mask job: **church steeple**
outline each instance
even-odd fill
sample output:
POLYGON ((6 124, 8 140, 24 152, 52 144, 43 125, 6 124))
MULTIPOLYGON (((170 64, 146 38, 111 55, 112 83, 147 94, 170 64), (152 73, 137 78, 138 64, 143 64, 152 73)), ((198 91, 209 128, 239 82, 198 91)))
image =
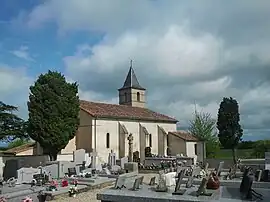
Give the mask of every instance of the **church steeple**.
POLYGON ((118 90, 129 88, 132 88, 140 90, 147 90, 144 88, 140 86, 142 85, 140 85, 135 73, 133 68, 132 65, 132 59, 130 62, 130 68, 125 80, 123 87, 118 90))
POLYGON ((128 105, 138 107, 145 107, 145 93, 146 89, 141 86, 137 78, 134 70, 132 64, 132 59, 130 62, 130 68, 125 80, 124 84, 122 88, 118 89, 119 93, 119 104, 126 105, 128 105))

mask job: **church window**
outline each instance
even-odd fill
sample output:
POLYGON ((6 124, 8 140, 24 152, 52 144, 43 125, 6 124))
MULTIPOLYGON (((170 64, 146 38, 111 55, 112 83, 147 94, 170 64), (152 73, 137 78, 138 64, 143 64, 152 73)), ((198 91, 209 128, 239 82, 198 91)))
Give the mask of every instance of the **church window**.
POLYGON ((169 136, 168 135, 166 136, 167 142, 167 148, 169 145, 169 136))
POLYGON ((110 134, 108 132, 106 135, 106 148, 110 148, 110 134))
POLYGON ((197 154, 197 144, 194 144, 194 150, 196 156, 197 154))
POLYGON ((152 147, 152 134, 149 134, 149 147, 152 147))
POLYGON ((137 92, 137 101, 140 101, 140 94, 141 93, 137 92))

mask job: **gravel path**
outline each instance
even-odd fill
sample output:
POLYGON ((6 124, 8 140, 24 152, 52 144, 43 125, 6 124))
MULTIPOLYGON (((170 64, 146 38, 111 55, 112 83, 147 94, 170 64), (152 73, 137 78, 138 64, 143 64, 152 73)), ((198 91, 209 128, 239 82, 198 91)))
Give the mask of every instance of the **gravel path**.
MULTIPOLYGON (((100 201, 96 199, 96 195, 104 190, 108 188, 107 186, 107 188, 92 190, 79 194, 76 198, 64 197, 59 198, 53 201, 58 202, 98 202, 100 201)), ((158 175, 156 174, 139 174, 140 176, 144 176, 144 181, 145 183, 149 183, 151 177, 156 176, 158 175)))

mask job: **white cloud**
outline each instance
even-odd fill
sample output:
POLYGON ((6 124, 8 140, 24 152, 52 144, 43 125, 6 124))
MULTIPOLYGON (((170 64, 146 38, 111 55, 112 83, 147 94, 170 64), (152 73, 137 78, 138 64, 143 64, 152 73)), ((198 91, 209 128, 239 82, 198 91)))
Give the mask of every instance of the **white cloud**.
POLYGON ((27 60, 28 61, 32 61, 33 63, 34 59, 30 56, 29 52, 29 48, 26 46, 22 46, 17 50, 15 50, 11 51, 12 54, 21 59, 27 60))
POLYGON ((26 119, 27 115, 26 102, 28 99, 29 86, 33 83, 33 78, 27 76, 26 69, 22 67, 13 68, 7 65, 1 64, 0 65, 0 100, 6 103, 18 106, 19 110, 19 115, 26 119))

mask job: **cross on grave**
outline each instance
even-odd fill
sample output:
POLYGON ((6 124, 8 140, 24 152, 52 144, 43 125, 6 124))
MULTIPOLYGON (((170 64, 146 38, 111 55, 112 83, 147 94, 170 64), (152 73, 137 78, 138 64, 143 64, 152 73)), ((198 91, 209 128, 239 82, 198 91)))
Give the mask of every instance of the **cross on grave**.
POLYGON ((118 177, 116 180, 115 184, 114 189, 119 189, 126 188, 125 184, 124 186, 126 179, 125 177, 118 177))
POLYGON ((197 197, 201 195, 206 196, 212 196, 212 193, 206 193, 206 187, 208 180, 207 178, 203 178, 199 187, 197 191, 197 197))
POLYGON ((178 175, 178 178, 176 183, 175 190, 172 194, 175 195, 183 195, 186 191, 186 189, 182 189, 180 188, 182 181, 183 178, 185 173, 185 172, 184 168, 183 171, 182 169, 178 175))
POLYGON ((129 162, 133 162, 133 139, 134 139, 132 134, 130 133, 127 139, 128 139, 129 148, 128 153, 128 160, 129 162))
POLYGON ((216 170, 217 177, 218 175, 219 177, 224 166, 224 161, 220 162, 217 169, 216 170))
POLYGON ((157 177, 151 177, 149 185, 152 186, 156 184, 155 182, 156 178, 157 177))
POLYGON ((96 152, 92 152, 90 153, 91 161, 91 168, 96 169, 96 163, 97 153, 96 152))

